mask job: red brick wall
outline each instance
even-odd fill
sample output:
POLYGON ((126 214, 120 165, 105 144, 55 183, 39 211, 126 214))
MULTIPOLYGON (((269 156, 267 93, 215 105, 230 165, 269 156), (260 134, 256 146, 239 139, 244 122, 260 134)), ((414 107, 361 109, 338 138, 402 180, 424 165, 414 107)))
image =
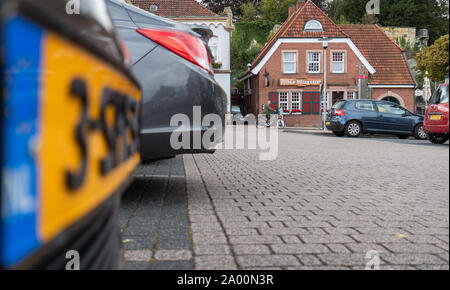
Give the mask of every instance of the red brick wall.
MULTIPOLYGON (((318 86, 305 87, 301 88, 294 86, 280 86, 279 82, 281 78, 286 79, 304 78, 311 79, 319 79, 323 81, 323 49, 321 43, 301 43, 299 44, 282 44, 265 65, 262 69, 258 77, 253 77, 259 79, 259 84, 264 84, 264 77, 262 72, 268 71, 271 82, 269 87, 260 85, 258 96, 261 104, 266 103, 268 99, 269 92, 286 91, 299 91, 308 92, 319 91, 320 87, 318 86), (297 74, 284 74, 282 71, 282 51, 286 50, 291 51, 297 51, 297 74), (322 51, 321 69, 321 73, 315 74, 307 73, 307 51, 322 51)), ((359 60, 347 44, 341 44, 330 43, 327 53, 327 79, 328 89, 340 87, 338 90, 347 90, 357 91, 357 79, 359 72, 358 68, 359 60), (341 74, 331 73, 331 53, 333 50, 346 51, 345 62, 346 66, 345 73, 341 74)), ((290 115, 284 117, 288 126, 319 126, 319 115, 290 115)))
POLYGON ((372 91, 372 97, 374 100, 378 100, 388 96, 396 97, 404 107, 412 112, 416 111, 415 110, 415 101, 414 103, 415 97, 415 92, 414 88, 396 88, 398 89, 390 88, 373 88, 372 91))
MULTIPOLYGON (((267 62, 260 71, 259 75, 252 77, 252 91, 253 91, 250 110, 251 113, 261 113, 261 104, 267 103, 269 92, 290 91, 311 92, 320 90, 319 86, 304 87, 288 86, 280 86, 279 82, 281 78, 286 79, 304 78, 311 79, 319 79, 323 81, 323 54, 321 61, 321 73, 317 74, 313 74, 307 73, 307 52, 313 50, 323 52, 322 43, 298 43, 296 44, 282 44, 267 62), (297 51, 297 74, 284 74, 282 71, 282 51, 297 51), (269 72, 270 86, 266 88, 264 76, 265 71, 269 72)), ((358 91, 359 60, 348 45, 344 43, 330 43, 327 52, 327 91, 358 91), (333 50, 346 51, 345 64, 345 73, 341 74, 331 73, 331 53, 333 50)), ((372 89, 373 99, 377 99, 390 91, 395 93, 394 97, 401 96, 401 103, 408 109, 414 112, 414 89, 377 89, 372 89)), ((319 125, 319 115, 308 115, 289 115, 285 116, 287 126, 294 126, 315 127, 319 125)), ((329 101, 331 106, 331 99, 329 101)))

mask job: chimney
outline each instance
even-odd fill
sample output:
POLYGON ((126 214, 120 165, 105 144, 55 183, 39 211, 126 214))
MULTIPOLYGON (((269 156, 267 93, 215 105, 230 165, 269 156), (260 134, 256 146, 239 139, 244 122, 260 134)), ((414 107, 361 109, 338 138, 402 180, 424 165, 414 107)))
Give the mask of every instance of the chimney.
POLYGON ((294 14, 296 10, 296 6, 295 5, 291 5, 289 8, 289 17, 290 17, 294 14))
POLYGON ((305 2, 305 0, 300 0, 297 2, 296 9, 297 11, 305 2))

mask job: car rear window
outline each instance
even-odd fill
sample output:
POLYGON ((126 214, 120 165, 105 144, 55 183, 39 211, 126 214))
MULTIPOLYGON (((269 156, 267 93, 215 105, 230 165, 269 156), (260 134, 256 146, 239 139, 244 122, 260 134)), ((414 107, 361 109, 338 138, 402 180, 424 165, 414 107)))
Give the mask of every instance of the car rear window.
POLYGON ((434 104, 438 104, 449 103, 449 86, 447 85, 441 85, 436 91, 431 100, 431 103, 434 104))
POLYGON ((357 102, 355 105, 356 109, 360 110, 369 111, 375 111, 375 108, 372 101, 360 101, 362 102, 357 102))
POLYGON ((339 102, 333 105, 332 109, 336 110, 340 110, 341 109, 345 106, 346 102, 347 101, 343 101, 339 102))

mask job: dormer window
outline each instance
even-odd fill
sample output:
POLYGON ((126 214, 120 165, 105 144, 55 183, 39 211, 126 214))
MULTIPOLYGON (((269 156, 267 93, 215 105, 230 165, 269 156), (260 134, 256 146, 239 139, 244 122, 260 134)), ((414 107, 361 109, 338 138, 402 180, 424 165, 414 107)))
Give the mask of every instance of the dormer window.
POLYGON ((304 31, 309 32, 323 32, 323 27, 321 23, 319 21, 315 20, 311 20, 307 22, 304 27, 304 31))
POLYGON ((158 10, 158 6, 156 5, 150 5, 150 9, 149 7, 150 12, 156 12, 158 10))

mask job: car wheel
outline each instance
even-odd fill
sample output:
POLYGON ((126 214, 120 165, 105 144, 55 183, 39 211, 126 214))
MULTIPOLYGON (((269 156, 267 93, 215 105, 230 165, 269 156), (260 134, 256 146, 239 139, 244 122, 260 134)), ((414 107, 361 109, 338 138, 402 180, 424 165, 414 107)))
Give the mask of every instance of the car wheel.
POLYGON ((346 135, 345 134, 344 132, 333 131, 333 134, 338 137, 342 137, 346 135))
POLYGON ((348 123, 345 128, 345 135, 347 135, 349 137, 359 137, 362 133, 362 126, 359 122, 355 121, 352 121, 348 123))
POLYGON ((429 141, 435 144, 442 144, 446 143, 449 139, 449 136, 441 135, 437 135, 427 134, 427 137, 429 141))
POLYGON ((417 125, 414 131, 414 135, 416 139, 423 140, 427 139, 427 135, 424 130, 423 125, 424 124, 420 124, 418 125, 417 125))
POLYGON ((404 140, 408 138, 409 138, 409 136, 403 135, 398 135, 397 137, 402 140, 404 140))

